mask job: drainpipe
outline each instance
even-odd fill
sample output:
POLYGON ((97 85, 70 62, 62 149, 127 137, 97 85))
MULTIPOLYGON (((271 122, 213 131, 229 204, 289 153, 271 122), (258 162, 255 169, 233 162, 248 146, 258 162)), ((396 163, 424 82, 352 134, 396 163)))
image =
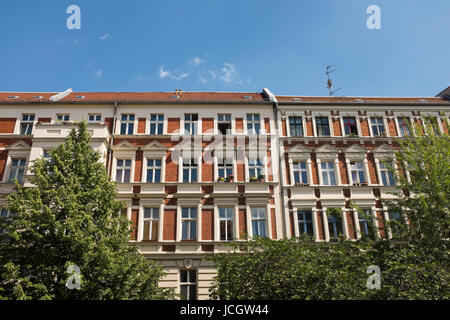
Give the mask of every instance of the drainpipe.
POLYGON ((284 202, 284 186, 282 172, 282 163, 281 159, 282 159, 280 140, 278 116, 279 107, 278 106, 278 102, 276 98, 269 89, 265 88, 264 87, 263 91, 270 99, 273 103, 273 108, 275 124, 275 134, 277 143, 278 151, 278 160, 279 182, 280 187, 279 192, 279 197, 281 206, 282 220, 282 230, 283 238, 285 238, 287 234, 286 225, 286 218, 287 218, 285 214, 286 210, 286 205, 284 202))
POLYGON ((113 120, 111 136, 111 142, 109 148, 109 155, 108 174, 111 181, 112 174, 111 172, 112 162, 112 155, 113 153, 112 148, 114 140, 114 135, 116 123, 117 115, 117 102, 114 102, 114 107, 113 120))

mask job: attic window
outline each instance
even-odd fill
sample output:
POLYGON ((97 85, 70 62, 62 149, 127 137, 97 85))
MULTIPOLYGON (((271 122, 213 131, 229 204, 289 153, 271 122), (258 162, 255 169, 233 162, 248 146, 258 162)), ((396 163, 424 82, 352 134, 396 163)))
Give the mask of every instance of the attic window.
POLYGON ((428 100, 424 99, 419 99, 418 101, 422 102, 423 103, 428 103, 428 100))
POLYGON ((18 96, 10 96, 7 98, 12 99, 16 99, 20 97, 18 96))
POLYGON ((172 95, 171 98, 174 99, 178 99, 181 97, 178 95, 172 95))
POLYGON ((83 99, 86 97, 84 96, 77 96, 74 98, 79 99, 83 99))
POLYGON ((352 101, 355 101, 353 102, 360 103, 364 103, 364 100, 362 99, 356 99, 352 101))
POLYGON ((251 100, 254 98, 251 96, 244 96, 243 98, 247 100, 251 100))
POLYGON ((34 96, 33 99, 41 99, 44 97, 42 96, 34 96))
POLYGON ((291 100, 296 101, 302 101, 302 98, 294 98, 291 100))

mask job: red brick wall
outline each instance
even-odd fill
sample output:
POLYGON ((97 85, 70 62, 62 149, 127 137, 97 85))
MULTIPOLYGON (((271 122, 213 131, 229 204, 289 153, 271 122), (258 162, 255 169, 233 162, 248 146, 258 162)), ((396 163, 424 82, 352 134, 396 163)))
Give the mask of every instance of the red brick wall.
POLYGON ((270 133, 270 119, 268 118, 264 118, 265 129, 266 133, 270 133))
POLYGON ((268 174, 267 181, 273 181, 273 177, 272 162, 271 152, 269 149, 267 152, 267 159, 268 170, 267 168, 268 174))
POLYGON ((387 120, 389 131, 390 136, 398 136, 395 124, 395 120, 393 119, 388 118, 387 120))
POLYGON ((202 240, 213 240, 214 238, 214 225, 213 210, 211 209, 203 209, 202 212, 202 240))
POLYGON ((443 121, 441 121, 444 133, 448 134, 449 133, 446 122, 442 119, 441 120, 443 121))
POLYGON ((105 118, 104 120, 104 124, 107 125, 108 129, 111 134, 113 133, 113 118, 105 118))
POLYGON ((282 119, 282 134, 283 136, 287 136, 287 130, 286 119, 282 119))
POLYGON ((179 132, 180 130, 180 119, 178 118, 168 118, 167 131, 168 133, 172 133, 179 132))
POLYGON ((338 154, 339 163, 339 167, 341 182, 343 184, 347 184, 349 183, 347 167, 345 161, 345 155, 343 154, 338 154))
POLYGON ((213 163, 209 164, 204 162, 204 158, 202 161, 202 181, 205 181, 203 182, 209 181, 207 182, 213 181, 214 178, 213 173, 213 163))
POLYGON ((291 238, 294 238, 295 236, 294 218, 294 214, 293 212, 289 212, 290 228, 291 234, 291 238))
POLYGON ((313 123, 313 122, 312 118, 307 118, 306 121, 306 131, 308 136, 314 136, 313 123))
POLYGON ((361 132, 362 136, 370 136, 369 125, 368 127, 368 122, 367 118, 360 118, 360 120, 361 132))
POLYGON ((139 210, 137 209, 132 209, 131 216, 132 227, 131 238, 132 240, 136 240, 137 238, 138 223, 139 215, 139 210))
POLYGON ((0 133, 13 133, 16 121, 16 118, 0 118, 0 133))
POLYGON ((318 165, 316 161, 316 157, 315 154, 312 154, 311 157, 311 166, 312 176, 313 184, 318 184, 319 182, 318 169, 318 165))
POLYGON ((334 135, 337 136, 342 136, 341 125, 340 127, 340 122, 339 117, 338 119, 334 119, 332 120, 333 124, 334 135))
POLYGON ((383 213, 378 211, 377 210, 376 214, 378 222, 380 233, 380 237, 382 238, 386 238, 386 233, 384 229, 385 229, 385 227, 383 213))
POLYGON ((236 118, 235 120, 235 124, 236 132, 241 133, 243 132, 243 118, 236 118))
POLYGON ((51 123, 51 118, 38 118, 38 123, 51 123))
POLYGON ((135 164, 134 180, 135 182, 139 182, 141 181, 142 173, 143 151, 136 151, 135 164))
POLYGON ((246 210, 244 209, 239 209, 239 238, 243 239, 243 234, 247 233, 247 225, 246 214, 246 210))
POLYGON ((275 209, 273 208, 270 209, 271 213, 271 221, 272 227, 271 225, 272 231, 272 239, 276 239, 277 237, 276 226, 276 222, 275 209))
POLYGON ((320 241, 321 240, 325 240, 324 226, 323 217, 323 216, 322 212, 316 212, 317 216, 318 233, 320 241))
POLYGON ((350 239, 356 239, 356 228, 354 218, 354 216, 352 212, 346 212, 346 217, 347 221, 348 231, 350 239))
POLYGON ((178 180, 178 166, 176 162, 172 162, 171 156, 171 152, 168 152, 166 158, 166 167, 165 165, 166 176, 165 181, 168 182, 177 182, 178 180))
POLYGON ((163 231, 163 240, 175 240, 176 238, 176 210, 174 209, 166 209, 164 210, 163 231))
POLYGON ((138 118, 138 123, 137 132, 138 134, 142 134, 145 133, 146 122, 146 118, 138 118))
POLYGON ((2 181, 4 173, 5 173, 5 169, 7 160, 7 156, 8 152, 7 150, 0 150, 0 181, 2 181))
POLYGON ((237 172, 236 181, 243 181, 245 180, 244 163, 238 163, 236 164, 237 172))
POLYGON ((367 157, 368 159, 368 166, 369 170, 370 180, 372 184, 376 184, 378 183, 378 179, 376 171, 376 167, 375 163, 374 156, 373 154, 369 153, 367 157))
POLYGON ((203 118, 202 121, 202 132, 205 133, 213 133, 214 129, 214 119, 212 118, 203 118))

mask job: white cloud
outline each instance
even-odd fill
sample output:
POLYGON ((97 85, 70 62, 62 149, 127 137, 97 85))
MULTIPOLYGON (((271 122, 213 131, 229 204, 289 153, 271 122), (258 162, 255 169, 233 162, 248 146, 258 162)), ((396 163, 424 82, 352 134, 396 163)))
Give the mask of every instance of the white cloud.
POLYGON ((196 58, 192 58, 187 61, 188 64, 192 66, 196 67, 205 62, 207 60, 202 59, 198 57, 194 57, 196 58))
POLYGON ((109 36, 109 34, 107 33, 105 34, 98 39, 103 40, 104 40, 108 38, 109 36))
POLYGON ((163 79, 167 77, 170 77, 171 75, 170 71, 164 71, 164 67, 162 66, 161 65, 159 72, 159 76, 162 80, 163 79))
POLYGON ((145 80, 145 77, 141 75, 137 75, 137 79, 141 81, 145 80))
POLYGON ((100 79, 100 77, 101 79, 103 75, 103 71, 100 69, 96 71, 95 76, 100 79))
POLYGON ((238 74, 234 65, 230 63, 226 62, 225 64, 224 62, 224 67, 222 68, 222 72, 224 72, 224 75, 219 78, 228 83, 232 82, 234 79, 238 74))

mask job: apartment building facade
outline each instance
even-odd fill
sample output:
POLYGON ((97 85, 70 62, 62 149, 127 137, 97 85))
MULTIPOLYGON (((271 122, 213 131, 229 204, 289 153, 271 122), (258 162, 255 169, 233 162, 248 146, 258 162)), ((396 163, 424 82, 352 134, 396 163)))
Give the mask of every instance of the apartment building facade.
MULTIPOLYGON (((134 225, 130 243, 137 246, 142 254, 164 266, 168 274, 159 285, 174 288, 187 299, 207 299, 212 278, 216 272, 213 264, 203 257, 208 254, 228 251, 226 244, 233 240, 245 241, 244 236, 263 236, 275 239, 299 236, 304 233, 319 241, 332 241, 341 235, 356 240, 367 230, 367 223, 351 206, 351 202, 364 209, 379 227, 397 215, 383 206, 380 199, 392 197, 389 192, 396 189, 392 176, 383 162, 399 147, 398 140, 409 134, 407 122, 430 126, 438 133, 448 132, 445 120, 450 111, 450 101, 443 97, 425 98, 370 98, 275 96, 266 88, 260 93, 190 92, 142 92, 112 93, 90 92, 37 93, 0 93, 0 207, 6 204, 6 195, 12 191, 14 178, 27 185, 30 174, 29 165, 36 158, 49 156, 48 152, 63 141, 78 120, 86 119, 94 148, 98 150, 112 180, 118 182, 118 197, 127 204, 124 212, 134 225), (327 208, 339 208, 343 211, 342 220, 327 216, 327 208)), ((388 237, 393 235, 378 231, 376 237, 388 237)), ((3 208, 2 218, 12 214, 3 208)))

